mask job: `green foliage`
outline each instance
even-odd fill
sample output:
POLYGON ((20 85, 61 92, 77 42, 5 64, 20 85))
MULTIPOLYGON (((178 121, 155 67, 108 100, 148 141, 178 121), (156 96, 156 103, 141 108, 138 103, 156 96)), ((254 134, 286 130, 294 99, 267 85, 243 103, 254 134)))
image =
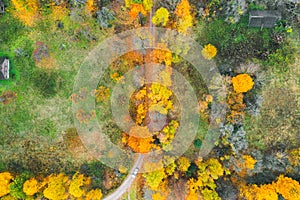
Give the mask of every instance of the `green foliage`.
POLYGON ((87 163, 82 165, 80 171, 80 173, 84 174, 86 176, 93 177, 92 182, 92 186, 98 186, 96 187, 103 186, 103 179, 105 172, 105 168, 106 168, 101 162, 97 161, 92 161, 94 162, 87 163))
POLYGON ((194 143, 193 143, 196 148, 199 149, 200 149, 202 145, 202 141, 199 139, 194 140, 194 143))
POLYGON ((61 86, 61 82, 60 77, 58 73, 54 71, 47 71, 38 69, 37 71, 36 69, 35 75, 33 81, 33 83, 36 88, 43 96, 47 98, 55 96, 61 86))
POLYGON ((25 172, 18 176, 16 177, 10 185, 10 195, 16 198, 17 199, 24 199, 26 198, 26 194, 23 191, 23 185, 26 180, 30 178, 30 174, 26 172, 25 172))

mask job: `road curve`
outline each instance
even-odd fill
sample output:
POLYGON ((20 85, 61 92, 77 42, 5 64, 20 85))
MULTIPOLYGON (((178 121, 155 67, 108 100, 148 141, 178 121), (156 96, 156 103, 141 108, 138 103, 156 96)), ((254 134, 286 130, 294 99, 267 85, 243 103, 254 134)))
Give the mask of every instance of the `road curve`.
POLYGON ((142 167, 144 156, 143 154, 139 154, 139 155, 134 165, 129 173, 127 177, 123 182, 120 187, 111 194, 103 199, 104 200, 117 200, 122 197, 123 194, 128 191, 128 190, 131 186, 135 178, 135 176, 133 176, 134 171, 136 168, 140 169, 142 167))

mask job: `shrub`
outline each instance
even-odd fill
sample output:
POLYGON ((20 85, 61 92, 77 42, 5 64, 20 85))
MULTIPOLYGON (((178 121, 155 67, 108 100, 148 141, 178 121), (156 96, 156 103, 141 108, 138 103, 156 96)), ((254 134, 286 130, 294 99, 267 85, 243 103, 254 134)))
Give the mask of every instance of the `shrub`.
POLYGON ((111 22, 114 18, 114 12, 110 11, 108 8, 104 7, 101 8, 101 9, 96 12, 97 18, 97 20, 99 24, 102 28, 107 28, 111 27, 110 21, 111 22))
POLYGON ((254 85, 253 79, 247 74, 240 74, 232 78, 232 81, 234 89, 237 93, 244 93, 252 89, 254 85))
POLYGON ((23 192, 27 195, 31 196, 35 194, 39 191, 39 187, 38 182, 35 178, 31 178, 31 179, 25 181, 23 185, 23 192))
POLYGON ((211 44, 208 44, 207 46, 206 44, 202 50, 202 56, 206 59, 210 60, 216 56, 217 54, 217 48, 211 44))
POLYGON ((9 194, 10 190, 9 185, 11 181, 11 179, 14 177, 8 172, 4 172, 0 173, 0 197, 4 196, 8 194, 9 194))

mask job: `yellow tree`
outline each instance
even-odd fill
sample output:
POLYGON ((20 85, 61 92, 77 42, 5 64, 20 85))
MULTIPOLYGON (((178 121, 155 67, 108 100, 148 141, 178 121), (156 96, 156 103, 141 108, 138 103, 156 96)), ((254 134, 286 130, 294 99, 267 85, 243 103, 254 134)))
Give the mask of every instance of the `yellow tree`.
POLYGON ((66 192, 66 188, 68 184, 68 177, 66 176, 62 173, 61 173, 57 175, 50 175, 47 179, 46 177, 47 182, 47 186, 45 190, 43 192, 44 196, 50 200, 63 200, 68 198, 68 194, 66 192))
POLYGON ((145 153, 149 152, 152 148, 154 139, 153 139, 151 134, 146 126, 145 127, 141 126, 133 126, 130 130, 129 136, 128 139, 126 134, 123 134, 123 138, 124 142, 126 140, 129 147, 134 151, 140 153, 145 153))
POLYGON ((169 19, 169 13, 167 9, 163 7, 162 7, 158 9, 152 19, 153 24, 157 25, 162 24, 164 26, 166 26, 169 19))
POLYGON ((88 13, 94 14, 97 10, 98 6, 97 8, 97 1, 93 0, 87 0, 86 3, 86 9, 88 13))
POLYGON ((175 28, 181 33, 186 34, 188 29, 189 28, 194 24, 192 23, 193 19, 190 10, 190 5, 188 0, 182 0, 177 6, 175 12, 177 19, 175 23, 175 28))
POLYGON ((27 195, 31 196, 35 194, 39 191, 39 185, 38 181, 34 178, 32 178, 30 179, 25 181, 23 185, 23 192, 27 195))
POLYGON ((178 169, 183 172, 186 172, 188 169, 190 165, 190 162, 188 158, 184 157, 180 157, 177 161, 178 169))
POLYGON ((75 173, 72 178, 69 188, 69 193, 73 196, 77 198, 81 198, 85 193, 85 191, 82 187, 90 184, 90 178, 84 176, 83 174, 75 173))
POLYGON ((19 20, 27 26, 34 26, 38 17, 39 6, 38 5, 38 0, 11 0, 12 4, 14 8, 13 13, 19 20))
POLYGON ((85 199, 88 200, 100 200, 102 197, 102 193, 100 189, 94 189, 90 191, 87 193, 87 194, 85 199))
POLYGON ((8 194, 9 194, 10 191, 9 186, 10 183, 13 178, 13 176, 8 172, 4 172, 0 173, 0 197, 4 196, 8 194))

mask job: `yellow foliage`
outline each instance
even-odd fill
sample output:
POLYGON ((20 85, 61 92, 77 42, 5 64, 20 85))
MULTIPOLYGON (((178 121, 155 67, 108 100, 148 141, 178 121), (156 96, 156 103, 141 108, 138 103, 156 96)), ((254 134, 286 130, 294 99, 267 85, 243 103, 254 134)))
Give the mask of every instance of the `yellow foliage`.
POLYGON ((157 25, 162 24, 164 26, 166 26, 169 19, 169 13, 167 9, 163 7, 162 7, 158 9, 152 19, 153 24, 157 25))
POLYGON ((232 78, 233 88, 234 86, 234 91, 238 92, 239 93, 243 93, 248 91, 252 89, 254 85, 254 83, 251 77, 247 74, 241 74, 237 75, 238 76, 232 78))
POLYGON ((11 0, 13 6, 15 10, 13 12, 14 15, 23 23, 27 26, 34 26, 36 21, 38 18, 38 0, 11 0))
POLYGON ((110 89, 103 86, 99 86, 99 88, 95 91, 96 101, 99 102, 103 101, 109 97, 110 95, 110 89))
POLYGON ((85 199, 88 200, 100 200, 102 197, 102 193, 100 189, 95 189, 93 190, 92 190, 88 192, 85 199))
POLYGON ((274 200, 278 199, 278 196, 272 184, 261 185, 260 187, 254 184, 255 185, 246 186, 242 186, 240 189, 240 196, 245 198, 248 200, 274 200))
POLYGON ((152 194, 152 200, 166 200, 166 197, 157 192, 157 193, 152 194))
POLYGON ((147 173, 143 174, 143 175, 146 179, 146 183, 150 188, 152 190, 158 190, 159 187, 162 182, 163 179, 167 177, 167 176, 163 168, 161 168, 161 169, 147 173))
MULTIPOLYGON (((143 8, 147 11, 150 11, 152 9, 153 5, 153 1, 151 0, 143 0, 142 3, 143 8)), ((125 0, 125 5, 128 9, 129 8, 134 4, 133 0, 125 0)))
POLYGON ((300 185, 297 181, 292 179, 288 177, 285 177, 282 175, 281 174, 278 178, 277 182, 274 185, 276 189, 277 190, 275 191, 283 196, 285 200, 300 200, 300 185))
POLYGON ((169 110, 173 108, 173 104, 170 98, 173 94, 171 90, 170 90, 166 87, 158 83, 152 83, 150 87, 150 91, 147 95, 147 89, 148 88, 144 87, 139 91, 134 96, 136 100, 141 101, 143 100, 143 103, 140 103, 137 107, 136 112, 137 114, 135 119, 137 124, 142 124, 146 116, 147 111, 148 112, 147 108, 151 111, 156 111, 166 115, 167 114, 169 110), (146 105, 146 96, 148 99, 148 105, 146 105))
POLYGON ((180 157, 177 161, 178 169, 183 172, 186 172, 188 169, 190 165, 190 162, 188 158, 184 157, 180 157))
POLYGON ((4 196, 8 194, 9 194, 10 190, 9 185, 11 181, 11 179, 14 177, 8 172, 4 172, 0 173, 0 197, 4 196))
POLYGON ((89 185, 90 183, 90 178, 84 177, 84 175, 83 174, 75 173, 72 178, 69 189, 69 193, 75 197, 78 198, 82 197, 85 193, 85 192, 81 187, 85 185, 89 185))
POLYGON ((68 194, 66 193, 66 189, 68 182, 68 177, 66 176, 62 173, 61 173, 57 175, 51 175, 48 177, 47 186, 43 193, 45 197, 51 200, 63 200, 68 198, 68 194))
POLYGON ((152 9, 153 5, 153 1, 151 0, 143 0, 143 4, 142 2, 144 8, 146 11, 150 11, 152 9))
POLYGON ((292 165, 297 166, 299 166, 300 164, 300 148, 296 148, 296 149, 291 150, 289 154, 289 161, 292 165))
POLYGON ((188 196, 187 196, 186 200, 199 200, 199 196, 198 198, 199 195, 196 193, 189 192, 188 196))
POLYGON ((86 3, 86 10, 90 13, 95 13, 97 10, 97 2, 94 0, 87 0, 86 3))
POLYGON ((280 175, 277 180, 278 181, 271 184, 267 184, 259 186, 255 185, 246 186, 242 186, 240 189, 240 196, 248 200, 271 200, 278 199, 278 194, 281 194, 285 200, 300 200, 300 184, 296 181, 288 177, 286 177, 282 175, 280 175))
POLYGON ((39 191, 39 186, 38 182, 35 178, 31 178, 31 179, 25 181, 23 185, 23 192, 27 195, 31 196, 35 194, 39 191))
POLYGON ((111 79, 112 79, 117 82, 118 82, 123 79, 123 76, 120 76, 120 74, 116 72, 115 72, 111 74, 110 75, 111 79))
POLYGON ((211 44, 207 44, 209 45, 205 45, 202 50, 202 56, 206 59, 210 60, 216 56, 217 54, 217 48, 211 44))
POLYGON ((255 163, 257 162, 252 156, 248 155, 243 155, 242 158, 244 159, 245 167, 248 169, 254 169, 255 163))
POLYGON ((192 20, 193 22, 193 19, 190 12, 190 5, 188 0, 182 0, 177 6, 175 12, 178 18, 175 24, 175 26, 180 33, 186 34, 188 29, 189 28, 193 25, 192 20))
POLYGON ((50 16, 53 21, 62 20, 66 15, 67 17, 69 10, 65 7, 67 6, 61 5, 57 5, 59 6, 53 6, 51 7, 52 13, 51 11, 51 16, 50 16))
POLYGON ((119 168, 119 172, 123 174, 126 174, 128 171, 128 169, 122 165, 120 165, 119 168))
POLYGON ((204 162, 200 161, 202 160, 197 160, 196 165, 197 165, 199 169, 197 172, 198 177, 197 180, 193 178, 189 179, 188 183, 190 200, 191 198, 192 200, 199 191, 201 198, 198 199, 220 199, 216 191, 215 192, 216 185, 214 181, 224 174, 225 170, 221 164, 217 159, 212 158, 204 162))

